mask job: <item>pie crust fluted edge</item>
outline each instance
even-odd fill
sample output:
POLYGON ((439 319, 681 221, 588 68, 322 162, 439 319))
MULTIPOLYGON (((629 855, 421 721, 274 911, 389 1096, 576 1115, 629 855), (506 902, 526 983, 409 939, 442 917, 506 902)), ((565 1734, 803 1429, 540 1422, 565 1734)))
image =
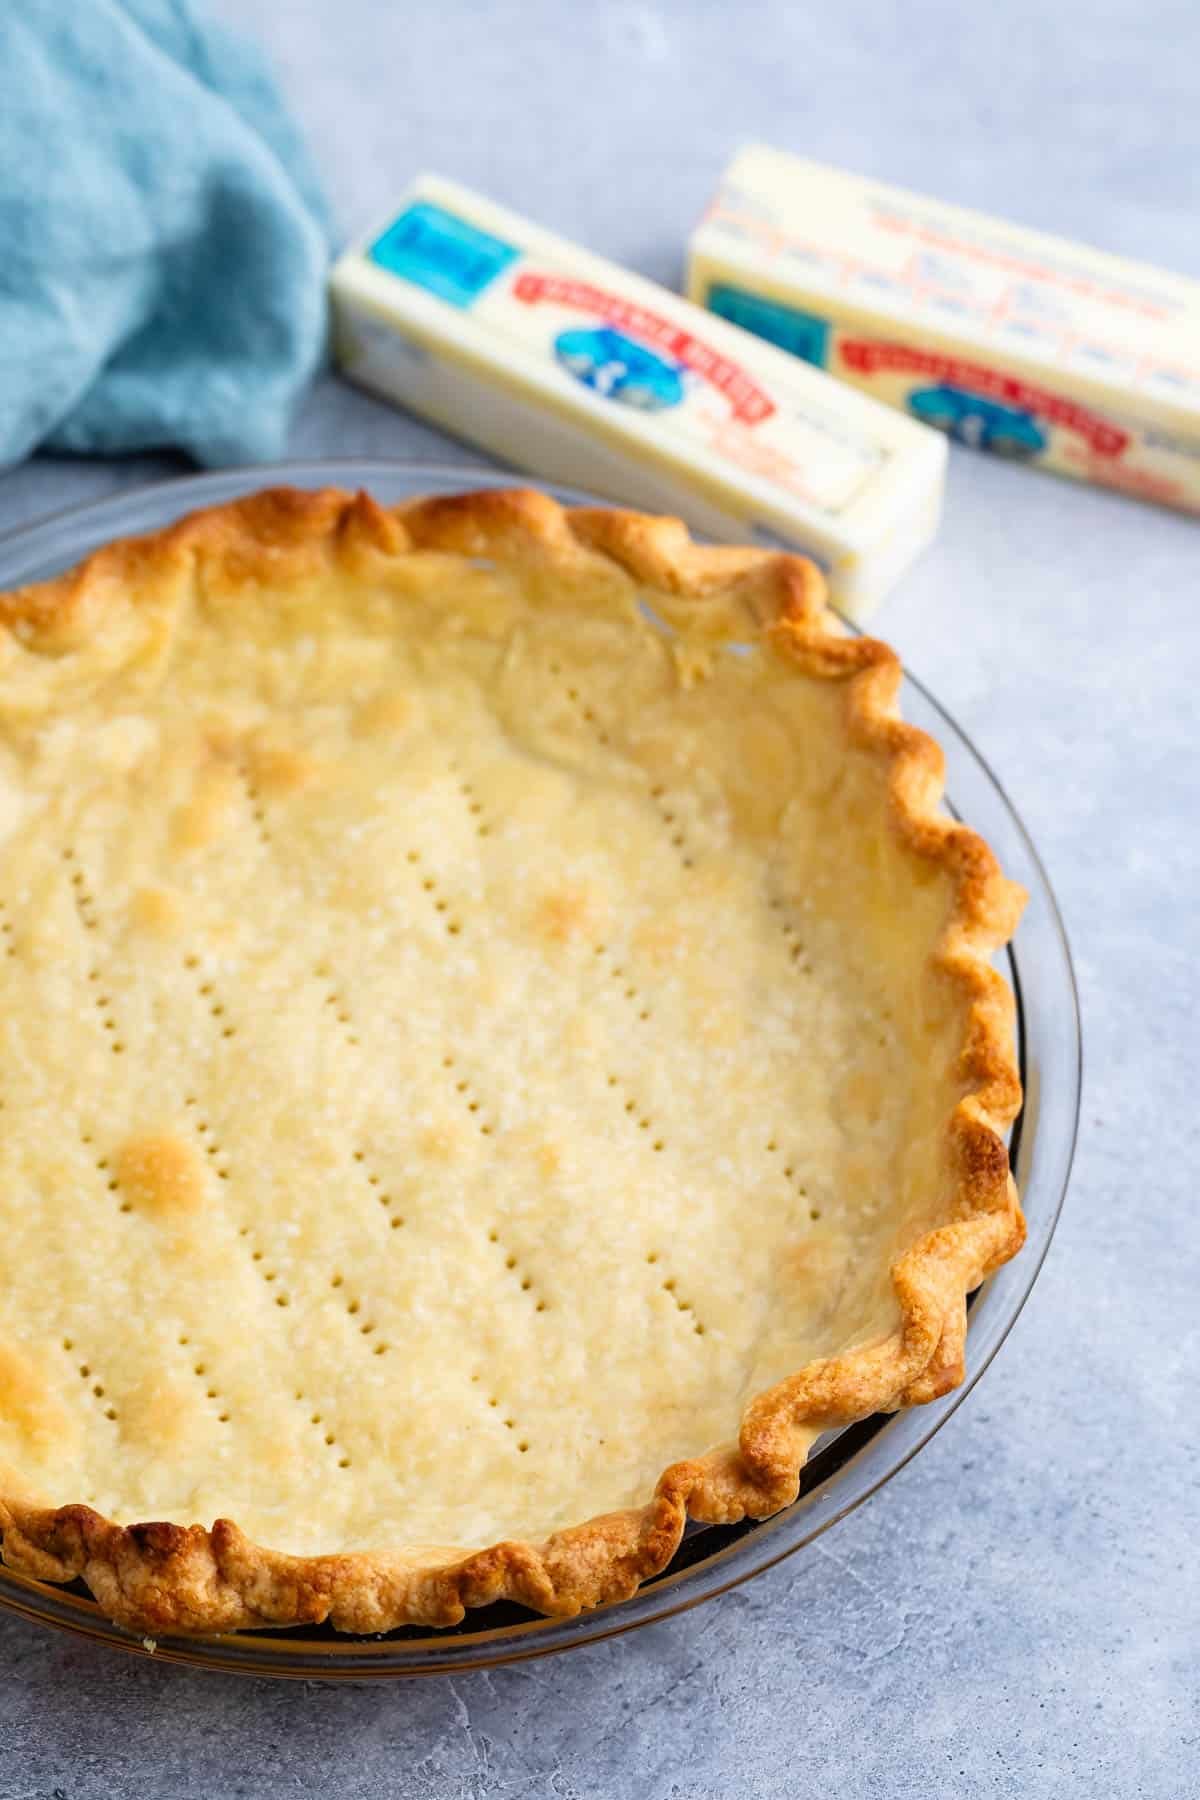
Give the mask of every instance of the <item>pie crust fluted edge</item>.
POLYGON ((107 1616, 135 1633, 158 1636, 329 1622, 342 1632, 377 1633, 408 1623, 440 1627, 458 1622, 467 1609, 505 1599, 554 1616, 624 1600, 672 1560, 688 1520, 727 1522, 768 1516, 796 1499, 803 1462, 820 1433, 874 1413, 933 1400, 963 1380, 967 1295, 1024 1242, 1024 1223, 1002 1135, 1020 1106, 1011 991, 987 960, 1013 933, 1025 898, 978 835, 939 811, 945 766, 937 744, 897 715, 900 662, 880 641, 848 635, 826 605, 822 576, 804 557, 764 550, 701 547, 678 521, 601 508, 564 508, 539 492, 492 490, 414 501, 386 511, 365 494, 280 488, 190 516, 158 533, 109 545, 57 580, 0 595, 0 627, 49 650, 69 647, 102 629, 112 596, 219 579, 222 567, 275 586, 333 558, 350 578, 417 548, 523 562, 568 577, 599 555, 653 590, 661 611, 718 635, 749 619, 807 674, 844 684, 846 738, 885 768, 892 825, 914 852, 952 875, 954 900, 934 960, 965 997, 968 1024, 960 1054, 965 1091, 946 1125, 953 1192, 945 1223, 908 1246, 891 1268, 901 1324, 883 1341, 806 1366, 748 1402, 736 1442, 666 1468, 647 1504, 598 1517, 537 1542, 505 1541, 471 1554, 447 1550, 445 1561, 382 1551, 302 1557, 259 1546, 227 1519, 206 1527, 150 1521, 122 1527, 82 1504, 40 1508, 0 1485, 4 1560, 10 1567, 51 1583, 82 1578, 107 1616))

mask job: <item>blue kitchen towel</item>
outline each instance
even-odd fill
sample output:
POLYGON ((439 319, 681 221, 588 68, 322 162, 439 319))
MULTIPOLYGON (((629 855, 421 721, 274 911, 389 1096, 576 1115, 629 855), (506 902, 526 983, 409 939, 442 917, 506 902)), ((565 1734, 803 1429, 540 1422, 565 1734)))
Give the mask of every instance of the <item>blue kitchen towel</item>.
POLYGON ((321 361, 326 331, 327 221, 305 151, 257 51, 206 17, 191 0, 0 0, 0 466, 20 460, 36 447, 102 454, 174 446, 211 465, 268 459, 281 453, 293 404, 321 361))

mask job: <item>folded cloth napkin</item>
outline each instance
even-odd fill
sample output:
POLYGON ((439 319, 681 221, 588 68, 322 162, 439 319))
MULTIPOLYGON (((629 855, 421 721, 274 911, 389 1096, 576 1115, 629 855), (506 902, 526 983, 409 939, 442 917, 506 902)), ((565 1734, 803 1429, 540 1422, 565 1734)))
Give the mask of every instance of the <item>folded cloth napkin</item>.
POLYGON ((325 339, 328 236, 323 204, 301 143, 257 51, 201 14, 191 0, 0 0, 0 465, 17 461, 36 447, 97 454, 176 445, 205 465, 269 459, 281 452, 292 406, 321 359, 325 339))

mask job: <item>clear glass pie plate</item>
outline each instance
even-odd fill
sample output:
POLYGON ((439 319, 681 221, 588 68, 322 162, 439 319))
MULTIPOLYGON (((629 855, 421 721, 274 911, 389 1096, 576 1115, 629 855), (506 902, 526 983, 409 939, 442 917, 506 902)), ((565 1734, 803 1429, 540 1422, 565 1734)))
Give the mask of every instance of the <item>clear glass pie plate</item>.
MULTIPOLYGON (((625 1602, 565 1620, 545 1620, 506 1603, 473 1614, 460 1626, 437 1632, 409 1627, 378 1638, 350 1638, 323 1628, 145 1642, 108 1622, 82 1587, 56 1588, 0 1567, 0 1608, 163 1660, 261 1676, 358 1680, 464 1670, 561 1651, 667 1617, 734 1586, 802 1549, 878 1490, 927 1444, 982 1376, 1018 1316, 1047 1252, 1066 1190, 1077 1130, 1081 1055, 1077 998, 1067 942, 1056 902, 1033 844, 994 775, 936 700, 910 676, 903 693, 904 715, 936 737, 946 754, 948 804, 989 841, 1008 873, 1029 889, 1030 901, 1004 970, 1014 985, 1025 1103, 1011 1136, 1011 1153, 1030 1228, 1027 1248, 979 1289, 971 1304, 967 1379, 959 1389, 931 1405, 861 1422, 823 1440, 808 1463, 797 1503, 765 1522, 691 1528, 670 1568, 625 1602)), ((0 539, 0 590, 48 577, 113 538, 160 528, 184 513, 273 484, 366 488, 382 502, 484 486, 545 485, 502 472, 374 460, 328 460, 196 476, 138 489, 22 527, 0 539)), ((546 491, 569 503, 591 497, 547 486, 546 491)))

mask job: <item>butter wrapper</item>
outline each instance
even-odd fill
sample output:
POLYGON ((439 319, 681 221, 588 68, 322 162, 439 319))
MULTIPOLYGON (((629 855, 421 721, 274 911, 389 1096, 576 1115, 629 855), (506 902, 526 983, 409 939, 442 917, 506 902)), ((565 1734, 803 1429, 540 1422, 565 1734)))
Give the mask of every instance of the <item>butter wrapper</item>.
POLYGON ((688 291, 695 302, 964 443, 1190 512, 1200 513, 1200 283, 770 149, 751 145, 736 154, 690 244, 688 291))
POLYGON ((387 223, 342 257, 332 273, 336 355, 346 375, 514 465, 562 484, 584 487, 640 509, 674 512, 706 536, 803 550, 825 567, 836 602, 852 616, 863 617, 935 534, 944 480, 945 447, 941 436, 855 393, 759 338, 445 180, 427 176, 414 182, 387 223))

